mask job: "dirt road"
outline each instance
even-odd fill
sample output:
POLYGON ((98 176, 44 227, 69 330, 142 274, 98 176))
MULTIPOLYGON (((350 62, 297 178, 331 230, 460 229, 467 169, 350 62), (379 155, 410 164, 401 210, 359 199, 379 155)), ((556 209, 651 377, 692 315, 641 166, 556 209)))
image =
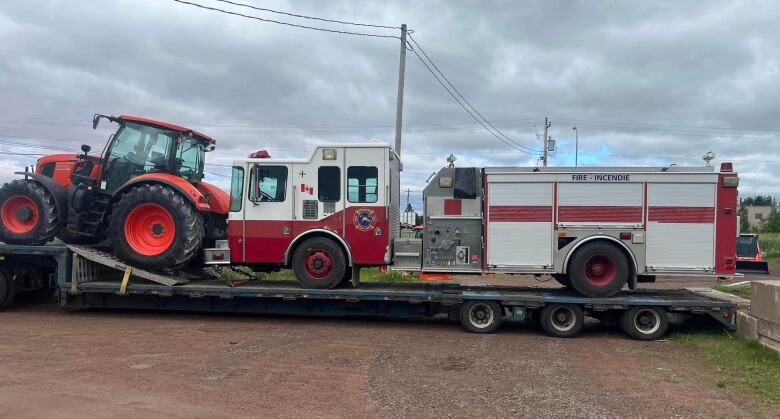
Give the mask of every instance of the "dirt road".
POLYGON ((572 340, 550 338, 521 324, 508 324, 495 335, 465 334, 458 325, 442 321, 426 322, 170 313, 92 311, 69 313, 50 303, 42 306, 20 306, 0 314, 0 416, 12 418, 37 417, 343 417, 496 416, 581 417, 722 416, 768 414, 750 401, 715 385, 716 373, 693 353, 670 342, 635 342, 593 323, 581 337, 572 340))

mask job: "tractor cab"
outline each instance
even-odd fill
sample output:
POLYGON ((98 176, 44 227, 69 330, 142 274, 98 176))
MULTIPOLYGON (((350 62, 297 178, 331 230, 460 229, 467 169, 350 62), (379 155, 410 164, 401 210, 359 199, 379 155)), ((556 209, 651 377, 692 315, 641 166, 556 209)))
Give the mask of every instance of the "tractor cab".
POLYGON ((131 179, 143 175, 153 173, 166 173, 185 180, 192 184, 198 184, 203 178, 205 152, 213 150, 215 141, 204 134, 179 126, 142 118, 123 115, 118 118, 95 114, 92 127, 97 127, 100 119, 105 118, 120 125, 118 129, 111 137, 100 159, 88 158, 86 150, 81 159, 83 163, 77 168, 77 172, 88 173, 88 177, 99 173, 100 191, 111 194, 131 179), (95 173, 94 168, 95 163, 101 166, 95 173))

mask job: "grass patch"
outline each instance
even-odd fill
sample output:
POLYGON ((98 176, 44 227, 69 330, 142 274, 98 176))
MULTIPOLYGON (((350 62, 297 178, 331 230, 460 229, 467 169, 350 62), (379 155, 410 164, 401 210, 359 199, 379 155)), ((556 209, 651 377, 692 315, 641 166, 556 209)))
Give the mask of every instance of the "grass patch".
POLYGON ((780 233, 758 233, 759 243, 762 251, 767 253, 767 260, 780 260, 780 233))
POLYGON ((713 286, 713 289, 730 294, 744 298, 749 299, 751 298, 751 284, 746 284, 735 286, 728 286, 721 284, 717 284, 713 286))
MULTIPOLYGON (((216 277, 227 280, 255 280, 278 281, 285 281, 296 280, 293 271, 289 269, 284 269, 277 272, 266 273, 254 272, 247 267, 237 266, 238 267, 226 266, 214 266, 207 269, 210 274, 216 277)), ((363 268, 361 271, 361 282, 366 283, 408 283, 421 282, 416 275, 404 274, 404 273, 392 271, 384 273, 377 268, 363 268)))
POLYGON ((719 374, 714 383, 718 388, 733 389, 738 393, 748 396, 761 403, 772 404, 780 402, 780 355, 772 350, 763 346, 757 342, 748 340, 727 331, 710 329, 701 331, 689 330, 682 330, 669 336, 671 341, 687 345, 696 349, 701 353, 704 360, 719 374))

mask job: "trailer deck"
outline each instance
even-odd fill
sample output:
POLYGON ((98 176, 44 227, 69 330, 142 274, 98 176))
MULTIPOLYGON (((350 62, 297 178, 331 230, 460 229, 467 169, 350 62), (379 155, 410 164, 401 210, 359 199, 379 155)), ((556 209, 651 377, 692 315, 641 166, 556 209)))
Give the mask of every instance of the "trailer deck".
MULTIPOLYGON (((735 311, 745 302, 727 294, 707 289, 696 288, 669 290, 646 289, 622 292, 610 298, 588 298, 564 288, 515 287, 442 283, 413 283, 409 284, 365 283, 358 288, 304 289, 295 281, 233 281, 187 276, 150 275, 119 262, 114 262, 99 250, 86 247, 50 246, 20 246, 0 245, 1 264, 9 272, 32 266, 41 275, 48 275, 48 285, 58 287, 60 306, 72 309, 141 309, 341 316, 427 317, 446 315, 452 320, 460 320, 470 332, 492 332, 495 327, 468 327, 463 315, 473 316, 472 326, 487 322, 487 316, 507 317, 522 320, 542 319, 545 307, 570 307, 575 320, 578 313, 605 320, 632 310, 708 315, 730 330, 735 330, 735 311), (500 311, 491 312, 490 308, 497 306, 500 311)), ((569 323, 560 312, 562 329, 569 323)))

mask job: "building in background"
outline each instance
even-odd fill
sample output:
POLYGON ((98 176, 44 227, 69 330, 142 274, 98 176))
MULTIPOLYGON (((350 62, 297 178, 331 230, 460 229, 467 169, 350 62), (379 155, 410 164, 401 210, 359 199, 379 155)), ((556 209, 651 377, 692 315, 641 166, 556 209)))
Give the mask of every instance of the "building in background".
POLYGON ((746 205, 745 207, 747 215, 747 221, 751 229, 761 227, 764 222, 769 219, 773 212, 773 206, 769 205, 746 205))

